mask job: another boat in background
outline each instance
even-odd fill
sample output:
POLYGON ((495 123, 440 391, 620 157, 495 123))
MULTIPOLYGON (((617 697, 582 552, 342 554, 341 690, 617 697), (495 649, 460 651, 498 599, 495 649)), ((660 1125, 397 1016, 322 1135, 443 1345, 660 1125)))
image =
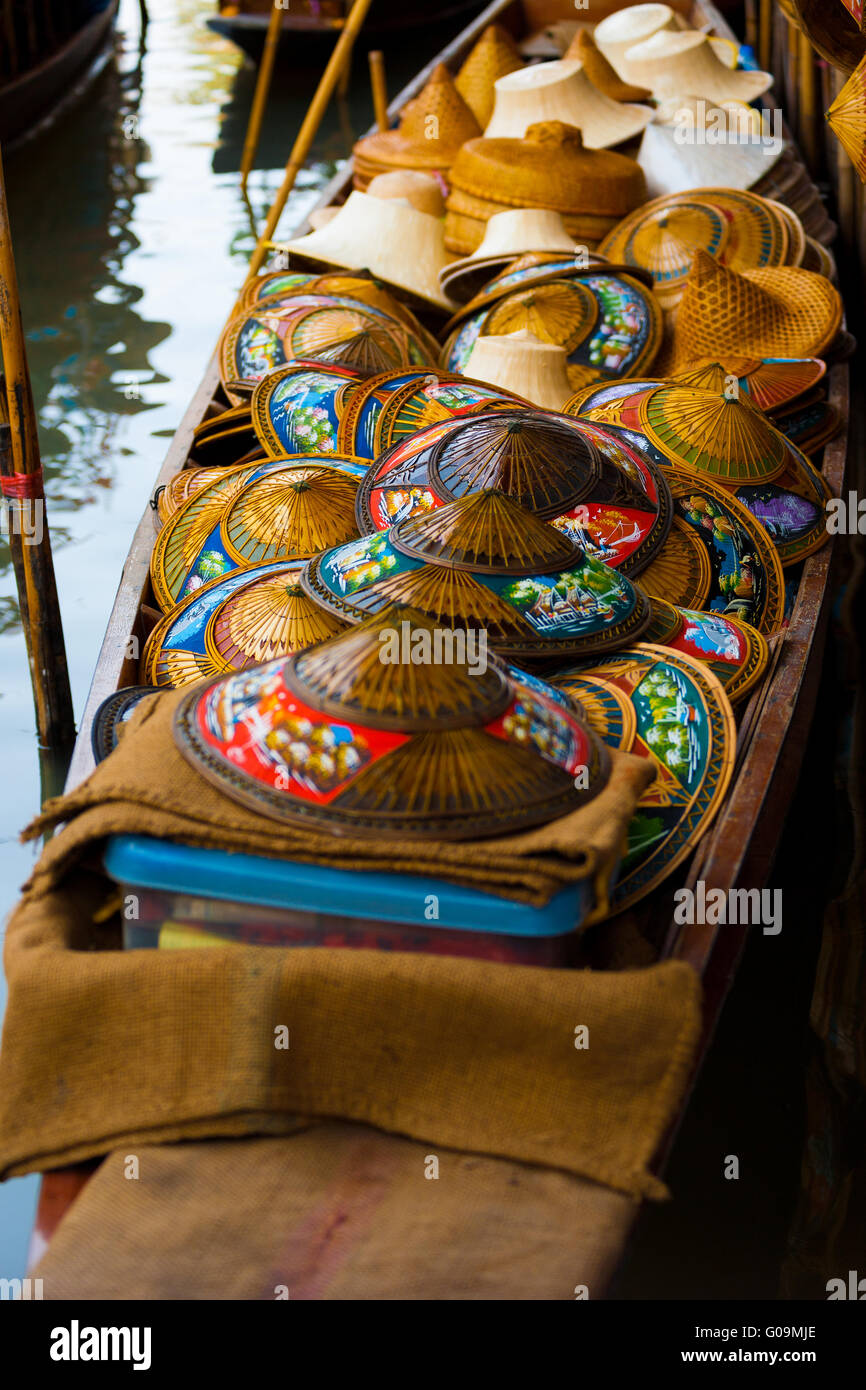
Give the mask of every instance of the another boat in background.
MULTIPOLYGON (((430 25, 439 25, 482 8, 480 0, 456 0, 443 4, 435 0, 415 0, 411 6, 401 5, 398 0, 374 0, 369 18, 365 24, 365 33, 379 35, 430 25)), ((233 42, 256 62, 261 58, 273 0, 240 0, 240 4, 228 0, 219 0, 218 13, 207 20, 208 27, 233 42)), ((281 54, 287 57, 291 43, 330 35, 344 26, 353 0, 293 0, 292 4, 283 6, 281 54)))

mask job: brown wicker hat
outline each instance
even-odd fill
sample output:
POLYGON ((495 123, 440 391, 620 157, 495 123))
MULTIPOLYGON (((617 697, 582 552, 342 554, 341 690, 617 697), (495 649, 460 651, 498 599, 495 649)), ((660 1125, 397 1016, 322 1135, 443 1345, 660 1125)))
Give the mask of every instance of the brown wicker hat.
POLYGON ((455 81, 457 90, 474 115, 481 129, 486 126, 492 114, 494 102, 494 84, 500 78, 522 67, 522 59, 510 35, 499 25, 493 24, 488 26, 462 66, 455 81))
POLYGON ((760 357, 821 357, 839 333, 844 308, 839 293, 824 276, 790 266, 768 267, 739 273, 722 266, 704 251, 698 248, 680 303, 665 368, 676 372, 708 354, 731 353, 760 357))
POLYGON ((357 142, 354 153, 358 171, 368 179, 378 173, 399 168, 448 171, 462 144, 480 135, 481 127, 457 89, 448 69, 440 63, 419 95, 406 106, 398 128, 384 132, 376 131, 357 142))
POLYGON ((648 89, 624 82, 599 48, 589 30, 579 30, 572 41, 564 56, 566 60, 578 60, 582 63, 587 76, 596 89, 612 100, 629 103, 643 103, 652 95, 648 89))
POLYGON ((461 193, 504 206, 550 208, 565 214, 586 214, 598 217, 623 217, 646 198, 645 178, 635 161, 618 153, 585 149, 580 130, 558 121, 534 123, 522 139, 472 139, 462 148, 452 168, 452 186, 461 193))
POLYGON ((818 53, 835 67, 849 73, 853 72, 866 55, 866 34, 861 32, 856 22, 843 3, 830 3, 826 0, 788 0, 783 7, 788 18, 805 34, 818 53))

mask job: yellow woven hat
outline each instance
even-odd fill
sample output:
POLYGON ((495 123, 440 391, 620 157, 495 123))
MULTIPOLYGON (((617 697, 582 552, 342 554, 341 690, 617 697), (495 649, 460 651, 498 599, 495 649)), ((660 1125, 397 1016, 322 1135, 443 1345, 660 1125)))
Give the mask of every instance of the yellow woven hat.
POLYGON ((418 96, 406 106, 398 128, 384 132, 376 131, 355 143, 354 156, 362 176, 372 177, 376 173, 403 168, 429 170, 445 175, 463 143, 481 134, 481 127, 457 89, 445 64, 439 64, 418 96))
POLYGON ((739 273, 721 265, 704 251, 697 249, 680 304, 663 368, 666 372, 682 371, 705 355, 732 354, 767 358, 821 357, 839 333, 844 309, 839 293, 823 275, 788 266, 768 267, 739 273))
POLYGON ((568 373, 567 353, 561 345, 543 341, 530 331, 522 330, 499 336, 479 336, 467 361, 464 375, 507 390, 547 410, 560 411, 565 402, 574 392, 568 373))
POLYGON ((522 67, 522 58, 510 35, 500 25, 492 24, 487 27, 461 68, 455 81, 456 89, 472 111, 481 129, 486 126, 493 112, 495 83, 500 78, 522 67))
POLYGON ((866 181, 866 60, 865 58, 845 84, 826 114, 827 121, 857 171, 861 181, 866 181))
POLYGON ((623 82, 612 65, 600 50, 590 31, 583 29, 578 31, 564 55, 566 61, 575 60, 581 62, 590 81, 605 96, 615 101, 622 102, 642 103, 648 100, 651 94, 648 89, 623 82))
POLYGON ((750 102, 769 90, 774 81, 772 73, 731 70, 719 57, 709 38, 698 31, 674 32, 661 31, 627 51, 628 70, 660 100, 688 94, 716 101, 740 100, 750 102))
POLYGON ((680 31, 673 9, 669 5, 652 3, 629 6, 601 20, 594 28, 594 39, 599 49, 623 81, 633 83, 626 55, 628 50, 660 31, 680 31))
POLYGON ((560 121, 580 129, 585 147, 601 149, 624 142, 640 134, 653 118, 651 107, 617 102, 604 95, 593 85, 580 61, 557 60, 515 71, 497 81, 493 115, 485 131, 485 138, 522 138, 531 126, 543 121, 560 121))
POLYGON ((366 268, 387 285, 427 304, 453 311, 457 307, 441 291, 438 275, 448 261, 444 241, 444 232, 442 220, 419 211, 403 199, 383 199, 355 190, 334 218, 324 227, 305 236, 280 245, 278 249, 289 252, 293 263, 332 266, 354 269, 366 268))

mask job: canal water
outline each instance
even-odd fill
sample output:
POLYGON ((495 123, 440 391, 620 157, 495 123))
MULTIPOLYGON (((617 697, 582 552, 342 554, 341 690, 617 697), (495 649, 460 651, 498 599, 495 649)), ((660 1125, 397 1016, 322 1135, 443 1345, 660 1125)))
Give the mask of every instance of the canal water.
MULTIPOLYGON (((122 0, 115 55, 93 92, 53 131, 6 161, 7 184, 34 395, 37 405, 51 530, 76 714, 81 713, 128 546, 169 442, 201 377, 237 290, 304 112, 327 50, 306 51, 292 67, 278 69, 258 159, 244 200, 237 173, 256 72, 233 45, 208 30, 204 19, 217 8, 206 0, 148 0, 150 23, 142 37, 138 0, 122 0)), ((18 834, 40 807, 41 779, 25 650, 6 540, 0 535, 0 919, 4 920, 39 850, 19 844, 18 834)), ((364 52, 357 52, 349 96, 331 104, 308 168, 300 175, 281 225, 283 232, 298 223, 372 118, 364 52)), ((37 1193, 36 1177, 0 1184, 0 1278, 21 1276, 37 1193)), ((418 67, 417 51, 387 52, 390 91, 394 94, 418 67)), ((5 1002, 5 984, 0 979, 0 1012, 5 1002)))

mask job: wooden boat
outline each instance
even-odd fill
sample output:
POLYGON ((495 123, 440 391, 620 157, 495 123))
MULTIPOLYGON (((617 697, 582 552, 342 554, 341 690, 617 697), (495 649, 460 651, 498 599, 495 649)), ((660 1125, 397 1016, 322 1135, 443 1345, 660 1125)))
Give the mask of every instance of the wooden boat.
POLYGON ((13 150, 49 128, 84 95, 103 70, 111 54, 110 39, 120 0, 103 0, 103 4, 81 7, 82 17, 69 32, 69 6, 53 5, 40 17, 34 16, 28 45, 18 44, 12 37, 14 32, 11 6, 0 6, 0 140, 6 152, 13 150))
MULTIPOLYGON (((815 705, 829 618, 837 549, 833 540, 806 560, 786 631, 773 639, 772 661, 761 685, 753 693, 741 718, 735 772, 726 798, 712 828, 679 875, 633 910, 643 936, 656 943, 658 958, 687 961, 702 978, 704 989, 704 1030, 694 1075, 698 1074, 745 946, 748 925, 679 925, 672 920, 672 888, 704 882, 708 890, 765 887, 782 837, 786 814, 796 787, 815 705)), ((134 536, 104 640, 71 765, 67 789, 77 785, 94 767, 89 732, 95 711, 108 694, 138 681, 137 663, 128 658, 130 633, 143 644, 149 630, 149 560, 154 538, 153 514, 148 508, 134 536)), ((443 62, 453 71, 458 68, 486 26, 493 21, 507 25, 518 38, 527 32, 526 6, 511 0, 494 0, 391 104, 392 117, 421 90, 437 63, 443 62)), ((207 417, 227 408, 213 358, 173 440, 155 485, 165 485, 185 464, 192 446, 194 429, 207 417)), ((42 1251, 63 1211, 88 1177, 88 1167, 45 1175, 35 1232, 34 1253, 42 1251)), ((833 496, 844 493, 847 446, 847 425, 823 450, 823 472, 833 496)), ((847 365, 839 360, 829 366, 829 400, 845 423, 848 418, 849 386, 847 365)), ((691 20, 722 37, 733 37, 712 0, 695 0, 691 20)), ((352 189, 352 171, 349 163, 323 192, 318 207, 341 203, 352 189)), ((672 1133, 656 1158, 656 1170, 662 1172, 673 1141, 672 1133)), ((612 1251, 611 1268, 623 1252, 612 1251)))
MULTIPOLYGON (((384 39, 389 34, 397 35, 411 28, 455 22, 464 14, 480 8, 478 0, 454 0, 443 5, 434 0, 418 0, 410 6, 401 5, 398 0, 374 0, 364 31, 384 39)), ((326 38, 343 27, 352 0, 293 0, 292 4, 284 7, 280 55, 289 58, 298 41, 326 38)), ((242 0, 239 4, 220 0, 218 14, 207 19, 208 28, 232 41, 257 63, 261 57, 271 9, 270 0, 242 0)))

